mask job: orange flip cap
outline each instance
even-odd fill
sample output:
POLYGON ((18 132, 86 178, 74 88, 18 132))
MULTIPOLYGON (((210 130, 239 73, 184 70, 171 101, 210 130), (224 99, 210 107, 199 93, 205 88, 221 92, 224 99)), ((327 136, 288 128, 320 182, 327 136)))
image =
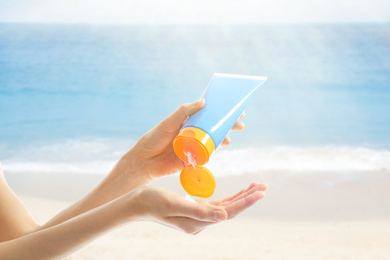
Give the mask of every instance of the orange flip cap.
POLYGON ((178 135, 173 142, 174 151, 181 160, 188 163, 194 163, 189 160, 193 159, 196 165, 201 165, 206 164, 209 160, 209 158, 215 149, 215 144, 211 137, 207 133, 200 129, 195 127, 184 127, 178 135), (191 155, 192 159, 189 159, 189 155, 191 155))
POLYGON ((198 197, 207 198, 213 194, 216 187, 216 182, 214 177, 212 173, 208 169, 203 166, 186 166, 182 171, 180 175, 180 180, 181 184, 184 189, 189 195, 198 197))

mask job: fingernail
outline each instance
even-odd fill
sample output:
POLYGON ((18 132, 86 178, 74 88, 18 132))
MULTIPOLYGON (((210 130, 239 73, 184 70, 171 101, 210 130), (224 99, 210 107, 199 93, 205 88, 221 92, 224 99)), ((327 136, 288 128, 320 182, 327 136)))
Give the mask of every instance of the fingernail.
POLYGON ((214 214, 214 220, 217 221, 222 221, 226 219, 226 213, 223 211, 218 210, 218 212, 217 210, 214 214))
POLYGON ((199 99, 201 100, 197 100, 195 103, 196 105, 200 105, 206 102, 205 101, 204 99, 199 99))

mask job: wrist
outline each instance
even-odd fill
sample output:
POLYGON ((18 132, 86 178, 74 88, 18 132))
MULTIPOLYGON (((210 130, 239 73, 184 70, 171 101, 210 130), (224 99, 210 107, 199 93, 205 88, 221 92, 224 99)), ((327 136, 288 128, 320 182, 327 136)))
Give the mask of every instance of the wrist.
POLYGON ((144 187, 139 187, 141 188, 134 189, 134 190, 118 199, 120 202, 121 207, 121 211, 123 214, 125 222, 134 221, 136 221, 144 219, 146 214, 145 205, 140 197, 140 195, 144 187))
POLYGON ((120 159, 111 171, 107 177, 102 183, 102 186, 107 186, 113 192, 117 193, 118 197, 123 195, 129 192, 138 187, 147 185, 151 180, 147 174, 145 174, 142 163, 142 161, 137 158, 137 154, 132 150, 130 150, 120 158, 120 159))

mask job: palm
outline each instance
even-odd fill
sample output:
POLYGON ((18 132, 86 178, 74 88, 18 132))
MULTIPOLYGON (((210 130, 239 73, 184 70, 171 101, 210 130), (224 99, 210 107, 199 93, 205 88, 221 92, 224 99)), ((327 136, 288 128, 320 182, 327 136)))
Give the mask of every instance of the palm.
POLYGON ((175 111, 142 137, 137 143, 135 147, 137 152, 144 164, 143 166, 145 170, 153 179, 164 176, 173 174, 181 170, 185 165, 174 153, 172 141, 176 137, 187 117, 199 111, 204 105, 204 101, 201 100, 190 104, 185 104, 181 106, 175 111))
POLYGON ((234 195, 221 200, 217 200, 209 202, 205 200, 197 200, 198 203, 209 203, 212 205, 224 208, 228 215, 227 219, 233 218, 247 208, 253 205, 257 201, 265 196, 264 191, 269 187, 265 184, 255 182, 250 184, 248 188, 242 190, 234 195))
POLYGON ((178 133, 180 128, 175 131, 169 132, 162 132, 155 128, 153 129, 140 139, 135 148, 138 150, 138 154, 144 162, 145 171, 154 179, 160 177, 173 174, 181 170, 185 165, 176 155, 173 149, 172 141, 178 133))
POLYGON ((209 202, 205 200, 197 200, 197 203, 190 202, 183 198, 173 191, 165 188, 152 186, 142 187, 143 191, 139 194, 142 198, 143 204, 147 209, 148 214, 150 215, 152 220, 158 220, 158 222, 192 234, 197 234, 208 226, 223 220, 233 218, 246 209, 251 206, 257 201, 264 197, 267 184, 252 183, 246 188, 234 195, 221 200, 213 201, 209 202), (224 212, 222 219, 216 220, 214 215, 215 210, 224 212))

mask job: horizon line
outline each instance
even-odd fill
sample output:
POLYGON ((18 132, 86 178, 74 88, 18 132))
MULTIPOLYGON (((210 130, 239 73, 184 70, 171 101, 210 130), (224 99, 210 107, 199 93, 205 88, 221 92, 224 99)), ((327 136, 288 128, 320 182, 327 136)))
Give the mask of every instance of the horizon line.
POLYGON ((204 26, 247 26, 256 25, 254 26, 263 25, 311 25, 348 24, 390 24, 390 20, 388 21, 348 21, 350 22, 342 21, 338 21, 334 22, 330 21, 324 22, 269 22, 247 23, 243 22, 221 23, 209 22, 210 23, 187 22, 177 23, 179 22, 165 23, 166 22, 158 23, 130 22, 126 23, 117 23, 113 22, 105 23, 100 23, 90 22, 92 23, 84 22, 47 22, 43 21, 39 22, 13 21, 1 21, 0 19, 0 24, 20 24, 27 25, 25 24, 38 25, 88 25, 111 26, 120 26, 118 25, 127 26, 131 25, 160 26, 204 26))

